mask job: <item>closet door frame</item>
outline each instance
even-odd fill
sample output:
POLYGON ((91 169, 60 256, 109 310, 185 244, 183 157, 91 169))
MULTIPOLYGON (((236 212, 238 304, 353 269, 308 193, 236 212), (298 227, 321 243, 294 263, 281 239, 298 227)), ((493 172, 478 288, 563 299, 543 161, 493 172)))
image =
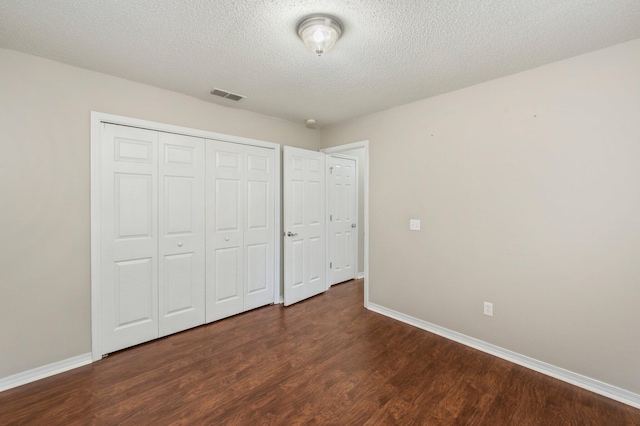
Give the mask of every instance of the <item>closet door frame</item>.
POLYGON ((281 288, 281 216, 281 148, 279 144, 253 139, 183 127, 179 126, 92 111, 91 116, 91 311, 92 361, 100 360, 104 356, 101 329, 101 314, 102 302, 100 294, 102 286, 101 279, 101 223, 102 219, 101 192, 101 141, 105 123, 133 127, 168 133, 173 133, 200 138, 209 139, 267 148, 274 150, 274 254, 274 303, 282 303, 281 288))

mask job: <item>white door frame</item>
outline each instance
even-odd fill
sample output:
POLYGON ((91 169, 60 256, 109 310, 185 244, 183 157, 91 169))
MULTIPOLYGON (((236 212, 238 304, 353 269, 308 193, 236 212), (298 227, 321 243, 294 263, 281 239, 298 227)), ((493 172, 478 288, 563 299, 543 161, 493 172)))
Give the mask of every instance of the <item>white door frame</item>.
POLYGON ((96 361, 102 358, 101 320, 100 316, 101 304, 100 294, 101 284, 101 223, 102 215, 101 208, 100 175, 101 171, 100 152, 101 140, 103 129, 102 123, 106 123, 147 129, 157 131, 217 140, 274 149, 275 184, 274 189, 275 201, 274 276, 274 303, 279 303, 281 298, 280 291, 281 273, 280 269, 281 237, 281 191, 280 187, 281 177, 280 153, 281 149, 279 144, 247 138, 229 135, 126 117, 91 111, 91 118, 91 323, 92 345, 92 361, 96 361))
MULTIPOLYGON (((354 161, 356 165, 355 172, 355 189, 354 194, 355 198, 355 212, 356 234, 359 233, 359 228, 361 225, 358 220, 359 218, 359 208, 358 204, 359 196, 359 158, 355 156, 338 153, 325 153, 330 157, 341 158, 354 161)), ((325 195, 326 217, 330 217, 330 197, 331 187, 330 183, 331 167, 331 161, 330 159, 326 161, 326 188, 325 195)), ((331 220, 328 220, 326 228, 326 255, 327 263, 331 258, 330 254, 331 250, 330 225, 331 220)), ((357 278, 359 267, 359 260, 358 237, 355 240, 355 257, 354 261, 355 273, 355 278, 357 278)), ((331 268, 327 264, 327 290, 334 284, 331 284, 331 268)))
POLYGON ((370 162, 369 147, 369 143, 368 139, 363 141, 322 149, 319 151, 329 154, 337 153, 360 148, 364 148, 365 158, 364 164, 359 166, 364 167, 364 251, 364 305, 367 309, 369 306, 369 166, 370 162))

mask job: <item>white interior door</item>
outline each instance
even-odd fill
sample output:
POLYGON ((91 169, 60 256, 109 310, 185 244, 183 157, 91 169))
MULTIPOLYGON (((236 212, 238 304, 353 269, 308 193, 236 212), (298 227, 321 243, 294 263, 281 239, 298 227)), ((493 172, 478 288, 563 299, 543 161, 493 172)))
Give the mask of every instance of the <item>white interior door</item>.
POLYGON ((101 268, 102 274, 101 281, 103 353, 108 353, 147 341, 158 337, 158 250, 157 183, 158 179, 157 158, 158 132, 129 127, 104 124, 101 149, 101 202, 102 222, 101 231, 102 251, 101 268))
POLYGON ((326 290, 325 213, 325 154, 318 152, 285 146, 283 151, 284 241, 284 304, 289 305, 320 293, 326 290))
POLYGON ((204 139, 168 133, 159 133, 159 276, 159 335, 163 336, 197 326, 205 323, 205 210, 204 206, 205 190, 205 172, 204 139))
POLYGON ((244 190, 243 186, 244 158, 242 145, 219 141, 207 141, 207 149, 207 260, 206 321, 209 322, 237 314, 244 310, 243 294, 244 290, 244 243, 243 239, 244 215, 244 190))
POLYGON ((358 215, 357 206, 357 159, 332 155, 328 157, 329 163, 329 186, 328 191, 329 209, 329 281, 330 285, 353 279, 358 275, 356 269, 357 255, 357 219, 358 215))

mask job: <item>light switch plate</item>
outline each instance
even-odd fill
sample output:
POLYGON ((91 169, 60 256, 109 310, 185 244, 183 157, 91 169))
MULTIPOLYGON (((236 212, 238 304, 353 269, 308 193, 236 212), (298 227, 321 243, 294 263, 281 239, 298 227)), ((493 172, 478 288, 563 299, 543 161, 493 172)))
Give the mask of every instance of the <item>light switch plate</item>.
POLYGON ((409 229, 412 230, 420 230, 421 228, 421 221, 418 219, 410 219, 410 225, 409 229))

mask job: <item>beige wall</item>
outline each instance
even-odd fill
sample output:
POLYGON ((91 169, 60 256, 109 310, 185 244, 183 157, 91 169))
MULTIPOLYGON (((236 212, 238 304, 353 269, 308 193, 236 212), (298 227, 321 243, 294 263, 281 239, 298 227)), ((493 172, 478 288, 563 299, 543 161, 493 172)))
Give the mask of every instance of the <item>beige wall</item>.
POLYGON ((390 308, 640 394, 640 340, 637 333, 640 322, 640 198, 637 191, 640 180, 640 39, 606 49, 313 132, 291 122, 211 104, 178 94, 6 50, 0 50, 0 213, 2 236, 0 247, 0 378, 90 351, 90 110, 316 149, 321 136, 324 147, 365 140, 370 140, 370 271, 371 301, 390 308), (482 301, 494 302, 495 317, 482 316, 482 301), (408 231, 408 218, 422 218, 421 232, 408 231))
POLYGON ((371 302, 640 394, 640 122, 640 39, 631 42, 322 129, 323 148, 363 140, 370 140, 370 296, 371 302), (482 316, 482 301, 494 302, 494 317, 482 316), (408 231, 409 218, 422 219, 421 232, 408 231))
POLYGON ((0 49, 0 212, 2 241, 0 245, 0 378, 90 352, 91 348, 90 322, 90 111, 97 111, 313 149, 318 149, 318 132, 294 123, 241 110, 223 107, 171 92, 7 50, 0 49))

